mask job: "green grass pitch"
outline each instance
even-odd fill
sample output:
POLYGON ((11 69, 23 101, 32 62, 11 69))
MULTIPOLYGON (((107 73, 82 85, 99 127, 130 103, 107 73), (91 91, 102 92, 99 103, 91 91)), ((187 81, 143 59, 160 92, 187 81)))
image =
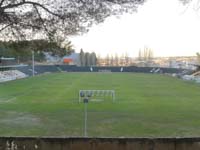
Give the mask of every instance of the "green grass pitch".
POLYGON ((107 98, 103 101, 91 101, 88 105, 88 135, 94 137, 179 137, 200 136, 200 85, 191 82, 187 82, 168 76, 151 74, 129 73, 56 73, 54 74, 47 74, 9 82, 0 84, 0 136, 83 136, 84 126, 84 103, 78 103, 78 93, 80 89, 95 89, 106 90, 113 89, 116 93, 116 102, 112 102, 111 98, 107 98))

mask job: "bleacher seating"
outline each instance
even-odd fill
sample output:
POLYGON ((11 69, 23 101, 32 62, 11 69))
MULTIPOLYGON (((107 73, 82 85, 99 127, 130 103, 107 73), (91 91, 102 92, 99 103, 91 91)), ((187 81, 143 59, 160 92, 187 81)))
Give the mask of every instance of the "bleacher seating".
POLYGON ((4 82, 14 80, 23 78, 27 77, 27 75, 17 70, 9 70, 7 71, 0 71, 0 82, 4 82))
MULTIPOLYGON (((45 73, 64 72, 127 72, 146 73, 158 73, 171 74, 175 74, 176 76, 180 75, 182 76, 186 74, 190 74, 187 72, 191 72, 191 70, 178 69, 174 68, 164 68, 144 67, 140 67, 132 66, 124 67, 100 66, 96 66, 90 67, 88 66, 80 67, 72 65, 36 65, 35 68, 35 75, 43 74, 45 73)), ((5 71, 1 71, 0 74, 0 82, 1 82, 18 79, 19 78, 23 78, 28 76, 32 76, 32 66, 19 66, 21 67, 17 67, 16 70, 5 71)))
POLYGON ((33 75, 32 74, 32 67, 30 66, 24 66, 22 67, 18 67, 17 70, 18 70, 29 76, 33 75))

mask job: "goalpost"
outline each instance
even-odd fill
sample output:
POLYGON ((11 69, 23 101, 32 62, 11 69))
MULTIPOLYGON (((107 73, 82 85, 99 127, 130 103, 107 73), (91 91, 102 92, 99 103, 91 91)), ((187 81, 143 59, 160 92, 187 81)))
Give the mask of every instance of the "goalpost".
POLYGON ((102 97, 109 96, 113 97, 112 98, 113 103, 115 100, 115 91, 113 90, 79 90, 79 102, 81 102, 81 100, 87 97, 87 98, 96 97, 102 97))
POLYGON ((114 103, 115 99, 115 91, 113 90, 79 90, 79 104, 82 100, 84 104, 84 136, 86 137, 88 136, 87 129, 88 131, 87 126, 88 118, 87 111, 88 113, 87 106, 90 98, 97 96, 104 96, 102 97, 108 96, 112 96, 112 100, 114 103))

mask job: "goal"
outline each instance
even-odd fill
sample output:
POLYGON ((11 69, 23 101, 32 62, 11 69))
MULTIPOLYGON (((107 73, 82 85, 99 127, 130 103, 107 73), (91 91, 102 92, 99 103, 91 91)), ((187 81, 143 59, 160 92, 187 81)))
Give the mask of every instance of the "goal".
POLYGON ((113 90, 79 90, 79 102, 81 102, 84 98, 88 97, 86 98, 102 97, 104 98, 109 96, 111 97, 113 102, 115 101, 115 91, 113 90))

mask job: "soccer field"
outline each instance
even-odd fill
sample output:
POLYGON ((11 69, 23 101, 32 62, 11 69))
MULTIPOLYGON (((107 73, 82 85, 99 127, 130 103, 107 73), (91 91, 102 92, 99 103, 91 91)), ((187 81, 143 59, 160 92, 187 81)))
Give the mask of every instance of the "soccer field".
POLYGON ((132 73, 57 73, 55 74, 47 74, 9 82, 0 84, 0 136, 83 136, 84 132, 84 103, 78 103, 78 93, 80 89, 84 89, 115 90, 116 96, 116 101, 112 103, 112 99, 108 97, 101 101, 90 101, 88 105, 88 135, 95 137, 167 137, 200 136, 200 85, 190 82, 186 82, 179 79, 163 75, 132 73))

